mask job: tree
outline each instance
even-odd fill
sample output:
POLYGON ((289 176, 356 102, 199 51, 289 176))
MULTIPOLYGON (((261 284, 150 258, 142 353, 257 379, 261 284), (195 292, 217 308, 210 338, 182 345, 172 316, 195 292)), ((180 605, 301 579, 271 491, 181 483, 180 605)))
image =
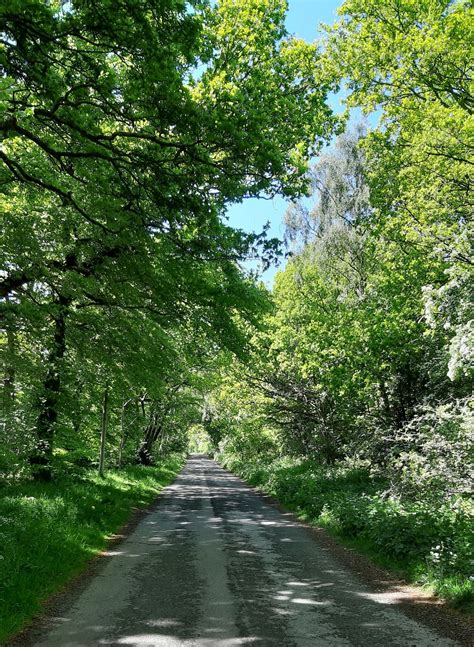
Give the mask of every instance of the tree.
POLYGON ((295 203, 288 217, 288 235, 297 245, 290 261, 284 271, 277 275, 273 292, 274 309, 266 318, 266 329, 257 336, 246 379, 264 398, 258 407, 266 422, 278 428, 282 445, 287 451, 331 462, 350 454, 369 457, 375 462, 383 462, 398 432, 410 421, 433 388, 434 381, 430 375, 433 358, 439 350, 438 340, 433 339, 423 318, 423 287, 443 277, 444 263, 422 258, 417 247, 404 248, 390 238, 375 218, 371 206, 362 133, 360 129, 344 135, 317 163, 312 173, 316 190, 313 209, 307 209, 304 203, 295 203))
POLYGON ((451 253, 453 260, 463 260, 461 250, 456 251, 455 241, 465 222, 472 220, 468 192, 469 175, 470 123, 474 101, 471 92, 469 35, 472 10, 468 2, 445 0, 426 0, 415 5, 407 0, 391 0, 382 4, 359 0, 348 0, 338 11, 344 18, 329 31, 326 62, 331 68, 337 67, 340 78, 347 79, 349 105, 362 107, 365 112, 380 108, 382 115, 382 124, 369 139, 368 148, 374 163, 384 167, 382 173, 373 168, 372 196, 376 203, 391 204, 411 238, 429 234, 428 245, 441 245, 443 253, 451 253))
MULTIPOLYGON (((428 0, 415 4, 407 0, 381 2, 347 0, 340 9, 341 20, 328 31, 324 53, 324 68, 346 85, 349 106, 380 112, 379 124, 370 131, 344 135, 327 154, 321 156, 309 175, 317 195, 311 208, 306 201, 294 201, 287 214, 287 238, 294 254, 285 271, 277 276, 273 293, 274 311, 267 318, 267 331, 257 342, 254 357, 254 381, 267 396, 266 419, 279 427, 287 451, 329 459, 356 454, 380 465, 399 465, 397 456, 407 456, 404 469, 410 472, 409 462, 427 466, 427 473, 442 465, 448 446, 454 466, 456 455, 465 456, 465 441, 471 418, 473 377, 472 326, 472 206, 470 202, 470 131, 472 120, 469 25, 473 12, 468 2, 428 0), (429 441, 429 426, 436 430, 429 441)), ((452 484, 455 480, 452 473, 445 478, 452 484)))
MULTIPOLYGON (((237 271, 236 263, 260 248, 272 256, 275 244, 258 235, 246 235, 223 225, 220 216, 226 204, 263 191, 295 196, 303 189, 304 161, 313 145, 330 136, 335 122, 324 100, 331 82, 319 79, 313 68, 320 61, 316 48, 287 37, 283 26, 286 4, 280 0, 224 1, 212 8, 200 1, 184 3, 176 0, 119 3, 111 15, 107 1, 92 5, 78 0, 71 3, 10 0, 0 10, 2 41, 1 119, 2 146, 0 175, 5 248, 0 294, 10 299, 1 304, 17 336, 31 335, 36 342, 31 358, 41 376, 28 391, 28 408, 35 412, 36 448, 31 457, 39 475, 49 479, 54 437, 70 362, 86 355, 89 336, 117 349, 121 325, 139 331, 146 316, 150 333, 172 348, 174 328, 194 322, 199 329, 213 331, 220 343, 236 350, 244 340, 238 318, 253 320, 261 301, 258 290, 237 271), (274 127, 285 122, 285 131, 274 127)), ((101 352, 90 362, 106 371, 124 370, 122 348, 112 362, 101 352)), ((140 358, 134 358, 138 373, 154 352, 148 343, 140 358)))
MULTIPOLYGON (((465 354, 467 372, 450 370, 450 376, 468 377, 472 353, 471 325, 472 315, 472 295, 468 286, 472 284, 474 267, 472 262, 474 247, 472 212, 472 115, 473 109, 470 29, 472 22, 472 5, 462 0, 426 0, 416 4, 403 0, 375 3, 362 0, 349 0, 339 9, 343 18, 329 33, 326 64, 347 80, 349 106, 361 106, 364 111, 381 110, 381 124, 367 139, 365 148, 370 170, 371 200, 384 235, 403 246, 417 246, 420 256, 429 255, 435 263, 445 263, 445 276, 425 288, 431 325, 435 325, 436 311, 440 315, 437 334, 450 329, 446 343, 452 367, 458 362, 460 343, 471 349, 465 354)), ((472 388, 472 381, 464 387, 472 388)))
POLYGON ((334 228, 339 230, 346 225, 350 225, 353 231, 358 225, 362 230, 372 212, 366 174, 367 163, 361 144, 367 131, 361 122, 350 131, 346 131, 338 136, 330 150, 322 152, 310 170, 309 175, 314 203, 310 208, 302 201, 293 201, 285 215, 286 230, 285 235, 287 242, 297 250, 308 243, 323 239, 334 228))

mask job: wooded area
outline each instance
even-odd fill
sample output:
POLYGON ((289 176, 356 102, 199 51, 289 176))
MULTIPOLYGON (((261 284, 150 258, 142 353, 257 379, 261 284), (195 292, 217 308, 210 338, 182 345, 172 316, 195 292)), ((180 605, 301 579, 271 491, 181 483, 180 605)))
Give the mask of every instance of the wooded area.
POLYGON ((472 207, 472 6, 464 0, 347 0, 340 8, 340 20, 314 45, 289 35, 285 28, 286 0, 122 0, 112 3, 105 0, 2 0, 0 7, 0 94, 2 250, 1 288, 3 381, 0 465, 2 491, 63 478, 79 481, 93 470, 111 471, 135 464, 151 465, 173 452, 186 452, 190 442, 344 536, 362 538, 381 552, 412 566, 412 576, 438 581, 438 591, 462 604, 472 601, 472 510, 470 499, 474 421, 474 269, 472 207), (280 241, 228 227, 225 216, 228 206, 249 197, 287 197, 286 242, 292 255, 270 291, 244 266, 247 259, 260 258, 265 268, 285 253, 280 241), (328 98, 344 87, 348 106, 379 117, 376 127, 333 113, 328 98))

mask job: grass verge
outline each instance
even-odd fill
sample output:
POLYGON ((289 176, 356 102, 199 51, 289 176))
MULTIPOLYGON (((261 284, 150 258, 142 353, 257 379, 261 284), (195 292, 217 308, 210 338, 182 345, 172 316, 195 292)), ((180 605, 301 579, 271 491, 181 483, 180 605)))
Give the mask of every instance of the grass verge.
POLYGON ((472 575, 472 545, 473 535, 472 508, 467 500, 454 496, 444 501, 432 498, 432 493, 422 493, 415 499, 405 499, 389 494, 388 483, 382 479, 373 479, 367 470, 348 466, 324 467, 313 462, 286 458, 270 462, 241 460, 231 455, 223 455, 218 458, 222 464, 248 482, 275 498, 306 521, 326 529, 344 543, 369 557, 377 564, 402 576, 407 581, 421 585, 448 601, 451 605, 467 613, 474 613, 474 579, 472 575))
POLYGON ((164 486, 171 482, 184 463, 182 455, 172 455, 155 467, 130 466, 118 471, 109 471, 102 480, 92 469, 73 475, 61 474, 54 482, 41 484, 30 482, 0 486, 0 644, 18 631, 42 609, 42 602, 84 568, 87 561, 105 547, 108 537, 118 531, 130 516, 132 509, 150 504, 164 486))

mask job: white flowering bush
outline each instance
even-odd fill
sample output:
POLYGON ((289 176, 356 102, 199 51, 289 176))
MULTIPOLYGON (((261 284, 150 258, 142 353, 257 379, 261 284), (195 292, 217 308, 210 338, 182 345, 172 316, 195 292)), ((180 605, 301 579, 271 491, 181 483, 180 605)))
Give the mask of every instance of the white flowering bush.
POLYGON ((427 407, 397 434, 395 448, 389 466, 393 491, 416 498, 421 497, 443 497, 456 494, 464 495, 470 492, 474 478, 472 451, 474 444, 474 398, 468 398, 447 404, 434 407, 427 407))
POLYGON ((427 325, 433 330, 442 329, 447 339, 446 351, 448 355, 448 376, 451 381, 473 380, 474 376, 474 272, 471 266, 464 264, 455 264, 446 271, 446 283, 438 288, 428 285, 423 288, 424 316, 427 325))
POLYGON ((465 324, 458 327, 455 334, 451 340, 449 349, 448 377, 453 381, 459 378, 474 378, 474 320, 471 320, 465 324))

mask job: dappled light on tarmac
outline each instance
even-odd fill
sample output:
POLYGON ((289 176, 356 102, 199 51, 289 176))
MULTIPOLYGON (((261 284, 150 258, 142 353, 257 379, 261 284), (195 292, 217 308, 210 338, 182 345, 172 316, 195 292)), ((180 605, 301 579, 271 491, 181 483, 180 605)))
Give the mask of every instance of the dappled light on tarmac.
POLYGON ((37 644, 46 647, 73 647, 97 645, 230 647, 237 645, 288 647, 400 646, 443 647, 455 644, 404 615, 398 607, 405 597, 402 590, 371 590, 334 558, 327 547, 320 546, 312 532, 288 514, 283 514, 238 480, 201 455, 191 458, 175 483, 164 490, 156 508, 146 516, 127 539, 106 554, 105 563, 100 572, 66 610, 55 618, 53 629, 37 644))

